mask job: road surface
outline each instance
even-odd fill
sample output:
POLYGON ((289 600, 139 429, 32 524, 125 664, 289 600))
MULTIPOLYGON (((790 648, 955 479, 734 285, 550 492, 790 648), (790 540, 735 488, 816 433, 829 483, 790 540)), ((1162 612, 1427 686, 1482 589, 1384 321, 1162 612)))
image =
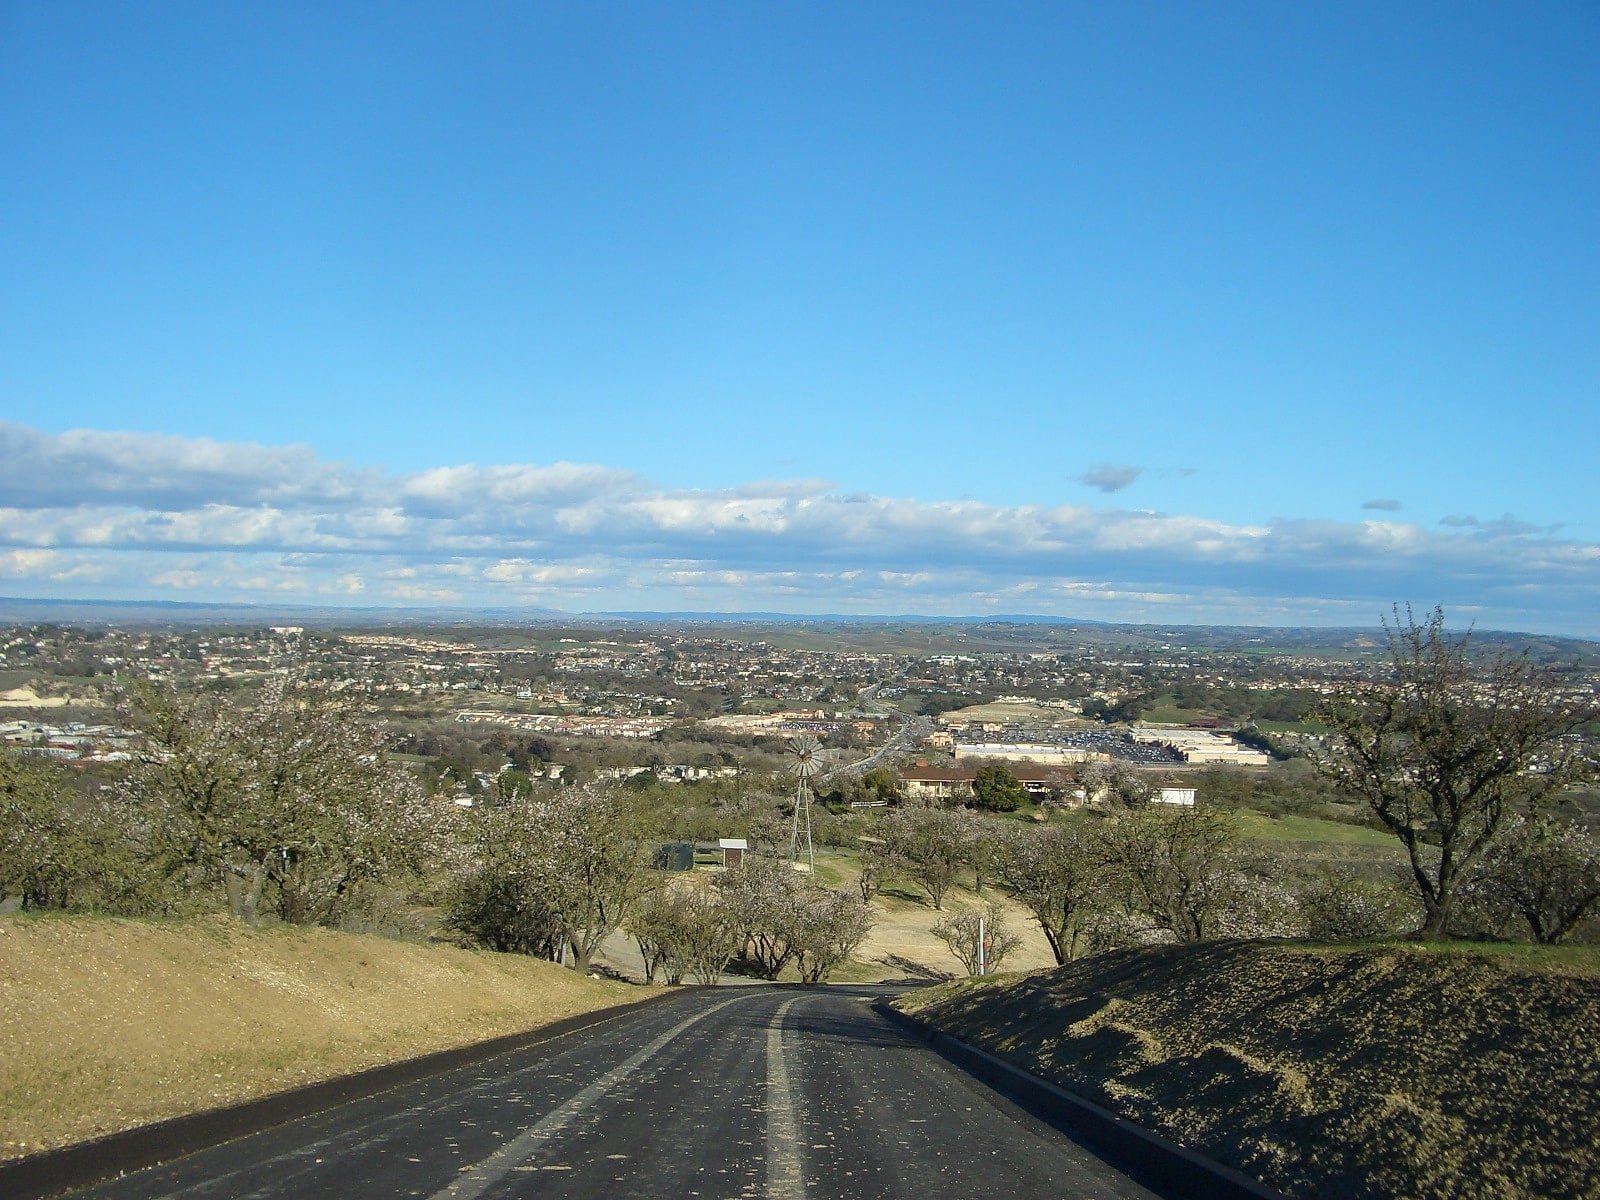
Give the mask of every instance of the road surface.
POLYGON ((871 988, 760 988, 695 990, 593 1026, 275 1128, 75 1194, 107 1200, 294 1200, 422 1197, 426 1200, 502 1200, 509 1197, 687 1197, 792 1199, 908 1197, 916 1200, 1151 1197, 1150 1192, 986 1088, 869 1009, 871 988))
POLYGON ((829 775, 852 775, 865 774, 890 756, 912 750, 919 735, 924 735, 932 729, 932 722, 925 717, 914 718, 898 712, 894 712, 877 703, 876 696, 881 684, 874 684, 863 690, 858 697, 858 706, 886 717, 897 717, 901 725, 881 747, 863 759, 835 768, 829 775))

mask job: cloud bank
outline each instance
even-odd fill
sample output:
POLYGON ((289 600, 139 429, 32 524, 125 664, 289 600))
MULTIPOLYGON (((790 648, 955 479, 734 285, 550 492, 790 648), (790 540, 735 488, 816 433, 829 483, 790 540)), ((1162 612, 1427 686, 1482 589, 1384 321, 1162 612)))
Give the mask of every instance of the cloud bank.
POLYGON ((1031 612, 1103 619, 1288 624, 1369 623, 1394 600, 1445 604, 1455 618, 1483 624, 1593 635, 1600 632, 1600 549, 1507 519, 1454 518, 1441 528, 1377 518, 1356 522, 1288 520, 1241 526, 1199 516, 1081 505, 1017 506, 846 493, 818 480, 755 481, 729 489, 675 489, 622 470, 582 464, 445 466, 403 475, 325 460, 308 446, 277 447, 101 430, 54 434, 0 422, 0 592, 30 596, 484 606, 538 605, 585 611, 625 609, 960 614, 1031 612))

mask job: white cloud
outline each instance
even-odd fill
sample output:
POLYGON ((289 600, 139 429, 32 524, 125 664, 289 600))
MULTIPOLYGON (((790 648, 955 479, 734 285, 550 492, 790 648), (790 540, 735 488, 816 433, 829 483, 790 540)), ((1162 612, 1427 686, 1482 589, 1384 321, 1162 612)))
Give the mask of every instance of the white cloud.
POLYGON ((921 500, 841 492, 818 480, 756 481, 725 489, 665 488, 630 472, 582 464, 447 466, 400 476, 323 461, 305 446, 268 447, 92 430, 54 435, 0 422, 0 578, 75 585, 84 594, 136 597, 173 589, 234 601, 258 595, 361 597, 361 603, 542 603, 589 608, 703 608, 959 613, 1022 603, 1071 614, 1130 620, 1146 608, 1225 620, 1369 619, 1395 599, 1477 608, 1504 624, 1599 632, 1600 548, 1513 519, 1450 518, 1439 528, 1377 516, 1358 522, 1287 519, 1243 526, 1206 517, 1083 505, 998 507, 973 500, 921 500))
POLYGON ((169 570, 157 573, 151 577, 150 582, 157 587, 190 590, 201 586, 208 581, 198 572, 187 570, 169 570))
POLYGON ((0 577, 27 578, 51 574, 53 569, 63 558, 60 554, 51 550, 27 549, 14 549, 0 554, 0 577))

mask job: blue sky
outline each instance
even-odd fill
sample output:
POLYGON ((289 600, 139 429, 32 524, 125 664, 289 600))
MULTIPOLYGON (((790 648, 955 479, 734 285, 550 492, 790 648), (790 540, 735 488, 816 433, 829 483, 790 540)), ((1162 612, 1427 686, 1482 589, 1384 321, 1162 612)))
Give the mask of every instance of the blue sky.
POLYGON ((833 612, 1044 612, 1115 620, 1369 623, 1398 599, 1491 625, 1600 635, 1600 519, 1594 501, 1600 415, 1600 9, 1585 4, 1319 5, 62 5, 0 2, 0 419, 0 594, 833 612))

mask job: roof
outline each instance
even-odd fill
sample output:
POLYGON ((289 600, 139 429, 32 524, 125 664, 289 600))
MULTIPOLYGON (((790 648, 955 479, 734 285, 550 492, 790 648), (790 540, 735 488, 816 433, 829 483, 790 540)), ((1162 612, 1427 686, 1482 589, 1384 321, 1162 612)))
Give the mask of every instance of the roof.
POLYGON ((971 782, 975 779, 978 768, 958 766, 947 767, 931 766, 915 766, 900 770, 901 777, 908 782, 971 782))
MULTIPOLYGON (((981 767, 976 766, 919 766, 902 768, 900 775, 907 783, 973 783, 981 767)), ((990 765, 1004 765, 1021 782, 1034 782, 1060 784, 1073 781, 1074 777, 1071 771, 1055 766, 1022 763, 1014 764, 985 764, 990 765)))

